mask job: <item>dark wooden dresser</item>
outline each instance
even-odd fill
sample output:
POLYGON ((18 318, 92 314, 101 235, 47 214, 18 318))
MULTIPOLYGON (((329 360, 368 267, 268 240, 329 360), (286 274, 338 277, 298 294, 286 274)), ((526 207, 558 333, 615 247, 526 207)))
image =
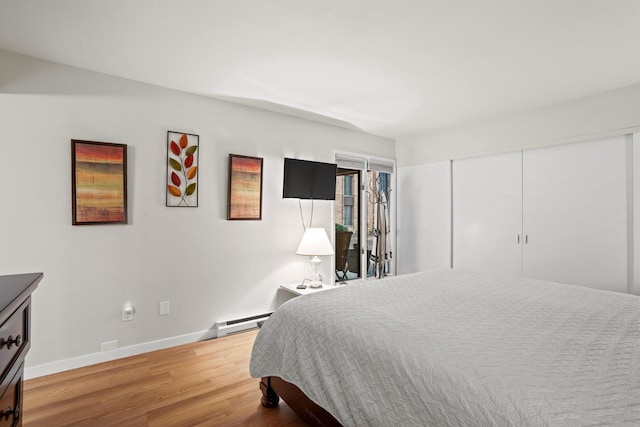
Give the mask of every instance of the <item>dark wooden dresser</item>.
POLYGON ((25 274, 0 276, 0 408, 0 426, 22 426, 21 410, 22 408, 24 359, 30 347, 30 310, 31 294, 36 288, 43 277, 42 273, 25 274))

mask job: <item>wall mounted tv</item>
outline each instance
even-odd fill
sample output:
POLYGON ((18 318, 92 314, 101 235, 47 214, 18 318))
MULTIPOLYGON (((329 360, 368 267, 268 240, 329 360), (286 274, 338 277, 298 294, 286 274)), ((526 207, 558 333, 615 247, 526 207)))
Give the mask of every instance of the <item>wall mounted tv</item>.
POLYGON ((311 161, 288 158, 284 158, 284 165, 283 198, 313 199, 328 200, 335 200, 336 176, 337 168, 336 164, 311 161))

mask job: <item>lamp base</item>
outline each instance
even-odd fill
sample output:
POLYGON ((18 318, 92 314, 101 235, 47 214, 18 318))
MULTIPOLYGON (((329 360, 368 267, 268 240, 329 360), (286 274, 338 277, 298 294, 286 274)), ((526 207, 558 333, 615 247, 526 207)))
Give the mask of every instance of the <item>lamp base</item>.
POLYGON ((319 266, 322 261, 321 260, 318 256, 312 256, 310 260, 313 270, 313 278, 311 282, 307 285, 311 288, 322 288, 323 284, 320 275, 318 271, 319 266))
POLYGON ((321 288, 323 287, 323 283, 318 281, 313 281, 309 283, 308 282, 308 287, 311 288, 318 289, 316 288, 321 288))

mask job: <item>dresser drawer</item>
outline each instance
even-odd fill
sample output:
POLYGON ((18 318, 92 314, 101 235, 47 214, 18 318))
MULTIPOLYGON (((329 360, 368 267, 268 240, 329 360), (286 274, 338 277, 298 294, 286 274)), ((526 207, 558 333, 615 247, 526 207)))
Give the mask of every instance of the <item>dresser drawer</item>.
POLYGON ((4 393, 0 399, 0 427, 10 426, 14 427, 22 425, 22 388, 23 366, 22 364, 16 369, 12 369, 11 374, 12 376, 4 393))
MULTIPOLYGON (((4 383, 8 373, 18 358, 25 354, 29 346, 29 323, 30 297, 15 310, 5 322, 0 327, 0 381, 4 383)), ((0 393, 2 393, 3 389, 0 389, 0 393)), ((0 407, 0 410, 4 408, 0 407)))

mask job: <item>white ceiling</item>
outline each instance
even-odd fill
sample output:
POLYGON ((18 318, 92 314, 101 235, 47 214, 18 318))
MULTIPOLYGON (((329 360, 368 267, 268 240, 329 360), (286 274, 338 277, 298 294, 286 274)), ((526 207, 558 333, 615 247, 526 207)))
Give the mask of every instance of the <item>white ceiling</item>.
POLYGON ((561 102, 640 82, 640 0, 623 1, 537 0, 467 1, 351 0, 0 0, 0 49, 148 83, 336 123, 395 139, 431 129, 561 102))

